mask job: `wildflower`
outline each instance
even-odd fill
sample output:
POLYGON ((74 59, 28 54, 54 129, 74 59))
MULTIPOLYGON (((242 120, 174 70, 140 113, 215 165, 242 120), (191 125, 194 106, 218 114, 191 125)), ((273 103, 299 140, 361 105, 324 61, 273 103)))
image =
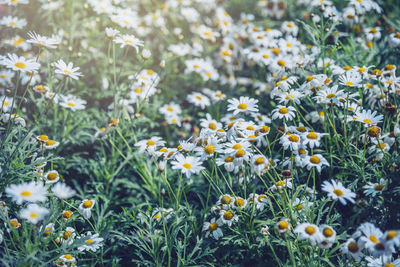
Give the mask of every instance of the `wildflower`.
POLYGON ((319 242, 321 238, 321 234, 318 227, 316 225, 308 223, 304 223, 297 225, 295 229, 294 230, 295 233, 299 233, 300 234, 299 237, 300 240, 304 240, 308 239, 312 245, 314 245, 318 242, 319 242))
POLYGON ((27 208, 21 210, 20 213, 20 217, 27 220, 32 223, 35 224, 36 224, 41 220, 48 214, 49 214, 49 210, 43 207, 41 207, 36 204, 29 204, 27 207, 27 208))
POLYGON ((344 205, 346 205, 347 201, 352 202, 350 203, 355 203, 354 198, 355 200, 356 194, 354 193, 350 190, 344 187, 341 182, 336 182, 335 180, 331 180, 331 182, 325 181, 322 185, 322 190, 328 193, 328 196, 332 198, 334 200, 338 200, 344 205))
POLYGON ((0 25, 8 26, 8 27, 21 29, 27 25, 27 21, 24 19, 19 19, 18 17, 6 16, 0 20, 0 25))
POLYGON ((44 146, 46 150, 50 150, 58 147, 60 143, 56 141, 49 139, 44 145, 44 146))
POLYGON ((60 199, 67 199, 73 196, 76 192, 70 187, 65 184, 66 183, 59 183, 55 184, 51 189, 54 194, 54 195, 60 199))
POLYGON ((261 231, 264 236, 268 236, 270 234, 269 229, 270 228, 266 225, 267 226, 263 226, 261 229, 261 231))
POLYGON ((287 149, 294 150, 298 150, 299 147, 301 143, 301 139, 299 135, 287 133, 288 134, 284 134, 280 139, 280 142, 283 146, 285 150, 287 149))
POLYGON ((42 36, 37 34, 34 32, 29 32, 28 35, 31 39, 27 40, 28 43, 31 43, 39 46, 40 47, 53 48, 53 49, 57 47, 58 44, 59 46, 59 40, 49 37, 42 36))
POLYGON ((43 183, 39 182, 31 181, 33 182, 21 184, 18 185, 14 184, 9 185, 5 190, 8 196, 12 198, 17 204, 22 205, 23 201, 32 202, 44 202, 46 199, 47 192, 45 187, 44 187, 43 183))
POLYGON ((368 267, 383 267, 381 266, 388 267, 400 267, 400 259, 394 260, 393 262, 392 256, 384 255, 380 256, 382 257, 377 258, 369 257, 369 256, 364 259, 368 262, 368 267))
POLYGON ((53 170, 48 172, 44 175, 45 181, 45 183, 48 184, 52 184, 58 182, 60 178, 59 173, 55 170, 53 170))
POLYGON ((339 77, 340 84, 345 86, 352 87, 358 87, 362 80, 359 72, 354 70, 352 70, 346 72, 339 77))
POLYGON ((207 143, 202 146, 197 147, 194 151, 196 152, 197 156, 199 156, 203 161, 203 159, 212 157, 215 153, 219 153, 223 151, 222 145, 220 144, 219 143, 218 139, 214 138, 207 138, 206 142, 207 143))
POLYGON ((81 203, 78 208, 79 213, 86 219, 89 219, 91 216, 91 211, 95 203, 95 200, 84 199, 81 203))
POLYGON ((242 209, 246 208, 247 204, 247 200, 243 198, 239 197, 234 197, 232 202, 231 207, 236 208, 242 209))
POLYGON ((287 106, 278 105, 272 112, 272 120, 274 120, 278 118, 280 119, 284 118, 286 120, 291 121, 296 116, 295 113, 296 109, 294 107, 290 106, 285 107, 287 106))
POLYGON ((363 110, 364 111, 357 111, 355 115, 354 116, 356 121, 362 122, 366 128, 372 125, 380 123, 383 119, 383 115, 376 115, 378 111, 374 111, 368 110, 367 111, 363 110))
POLYGON ((164 146, 165 142, 166 141, 163 141, 161 137, 154 136, 147 140, 141 140, 134 145, 139 147, 139 153, 142 153, 146 152, 152 155, 153 154, 154 154, 157 148, 161 146, 164 146))
POLYGON ((360 240, 356 241, 354 238, 349 238, 341 249, 344 254, 347 254, 351 256, 354 260, 359 261, 362 256, 363 258, 363 254, 362 251, 364 248, 364 243, 360 240))
POLYGON ((73 68, 73 63, 71 62, 68 63, 68 65, 61 59, 58 60, 58 61, 54 63, 54 64, 56 68, 55 73, 58 74, 65 75, 63 76, 69 77, 75 80, 78 80, 80 76, 82 76, 81 72, 79 72, 77 71, 81 68, 77 67, 73 68))
POLYGON ((106 36, 111 39, 112 39, 118 35, 119 33, 119 31, 115 29, 107 27, 105 28, 106 36))
POLYGON ((126 46, 130 46, 134 48, 135 48, 136 52, 138 53, 140 47, 144 45, 144 42, 140 40, 133 35, 119 35, 121 36, 117 36, 114 40, 114 42, 121 45, 120 47, 122 48, 126 46))
POLYGON ((40 64, 31 59, 26 59, 25 57, 21 56, 19 57, 15 54, 7 54, 7 57, 0 61, 1 64, 15 71, 28 72, 32 72, 36 71, 40 68, 40 64))
POLYGON ((237 222, 239 218, 238 219, 238 215, 233 212, 228 210, 229 211, 221 210, 220 215, 220 221, 224 224, 228 224, 226 225, 231 226, 233 222, 237 222))
POLYGON ((363 223, 357 228, 357 232, 352 236, 361 236, 358 238, 364 242, 364 246, 372 253, 373 253, 375 245, 378 244, 379 240, 383 234, 381 230, 373 225, 372 223, 363 223))
POLYGON ((67 266, 67 264, 72 265, 70 266, 75 266, 77 262, 76 258, 70 254, 65 254, 61 256, 60 256, 56 263, 57 267, 61 262, 63 264, 60 266, 67 266))
POLYGON ((333 243, 335 242, 336 236, 336 231, 330 226, 324 224, 320 226, 321 239, 319 240, 318 245, 319 247, 327 249, 328 248, 332 247, 333 243))
POLYGON ((203 231, 206 231, 205 237, 206 236, 207 238, 210 234, 217 240, 224 235, 220 227, 222 224, 219 219, 216 221, 214 217, 210 222, 205 222, 203 227, 203 231))
POLYGON ((303 145, 307 145, 308 144, 311 149, 315 147, 319 147, 320 145, 320 138, 324 136, 329 134, 323 133, 319 133, 312 131, 309 132, 307 132, 303 133, 302 138, 303 136, 303 145))
POLYGON ((33 87, 33 90, 38 93, 45 93, 50 90, 49 89, 47 86, 41 85, 37 85, 33 87))
POLYGON ((14 218, 9 220, 9 225, 13 228, 17 229, 21 227, 21 223, 19 223, 18 219, 14 218))
POLYGON ((85 239, 84 242, 84 244, 78 247, 78 250, 81 251, 90 251, 95 252, 100 248, 103 246, 103 238, 99 237, 99 234, 93 234, 92 236, 91 232, 87 232, 86 235, 83 235, 78 238, 79 239, 85 239))
POLYGON ((279 233, 285 233, 289 231, 290 231, 291 226, 288 219, 281 219, 277 224, 277 228, 279 233))
MULTIPOLYGON (((55 229, 54 227, 54 223, 50 223, 46 225, 43 230, 43 236, 48 237, 46 236, 50 236, 53 233, 55 229)), ((39 228, 42 229, 42 228, 43 227, 39 228)))
POLYGON ((205 109, 205 107, 210 105, 210 101, 208 97, 200 93, 193 92, 187 96, 187 99, 188 101, 196 106, 200 106, 202 108, 200 109, 205 109))
POLYGON ((380 241, 385 243, 389 246, 400 246, 400 231, 398 230, 387 230, 382 236, 380 241))
POLYGON ((61 232, 61 236, 57 239, 56 240, 57 243, 61 243, 60 242, 64 244, 70 245, 73 243, 76 236, 76 232, 74 228, 70 227, 66 227, 65 231, 61 232))
POLYGON ((189 179, 192 174, 197 174, 202 170, 205 168, 201 165, 202 163, 200 159, 196 157, 190 156, 186 157, 179 153, 171 163, 172 165, 172 169, 174 169, 181 170, 183 174, 185 174, 189 179))
POLYGON ((66 96, 61 95, 60 98, 60 103, 59 101, 60 106, 67 108, 73 111, 81 110, 85 109, 86 101, 86 100, 81 99, 73 95, 70 95, 70 94, 66 96))
POLYGON ((279 189, 279 190, 287 187, 291 189, 292 189, 292 178, 288 179, 286 179, 277 181, 271 188, 272 190, 276 190, 279 189))
POLYGON ((318 172, 321 172, 321 170, 324 165, 326 166, 330 166, 327 160, 320 154, 315 154, 311 156, 307 156, 305 159, 305 164, 307 165, 307 169, 309 170, 313 167, 316 167, 318 172))
POLYGON ((239 113, 258 112, 258 109, 257 104, 258 100, 251 98, 242 96, 238 99, 234 98, 228 100, 228 111, 233 111, 234 116, 235 115, 239 113))
POLYGON ((379 182, 380 183, 373 183, 369 182, 368 185, 363 186, 364 190, 364 193, 368 196, 372 195, 370 196, 374 197, 378 194, 380 194, 386 189, 388 181, 382 178, 381 178, 379 182))

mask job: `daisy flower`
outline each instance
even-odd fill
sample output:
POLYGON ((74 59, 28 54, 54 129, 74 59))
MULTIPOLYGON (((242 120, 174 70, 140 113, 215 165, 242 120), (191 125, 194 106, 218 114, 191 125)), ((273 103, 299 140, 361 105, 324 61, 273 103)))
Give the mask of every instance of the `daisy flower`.
POLYGON ((27 220, 32 223, 35 224, 36 224, 41 220, 48 214, 49 214, 49 210, 43 207, 41 207, 36 204, 29 204, 26 208, 21 210, 20 213, 20 217, 27 220))
POLYGON ((307 165, 307 169, 309 170, 313 167, 316 167, 318 172, 320 173, 323 166, 330 166, 327 160, 320 154, 313 154, 315 155, 305 157, 305 164, 307 165))
POLYGON ((64 244, 70 245, 73 243, 76 236, 77 235, 75 229, 71 227, 66 227, 65 231, 64 231, 60 233, 60 237, 57 239, 56 240, 57 243, 61 243, 60 242, 64 244))
POLYGON ((341 249, 344 254, 347 254, 351 256, 355 261, 359 261, 364 255, 362 252, 362 251, 364 248, 364 242, 360 240, 356 240, 353 238, 349 238, 341 249))
POLYGON ((308 239, 312 245, 314 245, 318 242, 319 242, 321 238, 321 234, 319 230, 318 226, 308 223, 304 223, 297 225, 296 228, 295 227, 294 232, 299 234, 299 240, 304 240, 308 239))
POLYGON ((350 87, 357 87, 362 81, 361 75, 358 71, 354 70, 349 70, 351 71, 346 71, 344 74, 340 75, 339 79, 339 83, 342 85, 350 87))
POLYGON ((368 267, 400 267, 400 259, 393 260, 391 254, 390 256, 386 255, 382 255, 381 257, 377 258, 369 257, 369 256, 364 259, 368 262, 368 267))
POLYGON ((60 256, 58 260, 55 262, 57 266, 66 266, 70 265, 71 266, 75 266, 77 262, 76 258, 70 254, 65 254, 61 256, 60 256))
POLYGON ((303 133, 302 136, 303 141, 302 143, 303 145, 307 145, 308 144, 311 149, 315 147, 319 147, 320 145, 320 138, 324 136, 329 134, 323 133, 319 133, 312 131, 309 132, 303 133))
POLYGON ((203 226, 203 231, 206 231, 205 237, 208 237, 210 234, 217 240, 224 235, 220 227, 221 225, 222 227, 222 223, 220 220, 216 221, 214 217, 210 222, 205 222, 203 226))
POLYGON ((202 170, 205 168, 201 166, 202 162, 198 157, 188 156, 186 157, 179 153, 171 163, 172 165, 172 169, 174 169, 181 170, 183 174, 185 174, 189 179, 192 174, 197 174, 202 170))
POLYGON ((291 227, 290 222, 289 224, 289 220, 284 218, 279 221, 278 220, 277 226, 276 224, 279 233, 285 233, 289 231, 290 231, 291 227))
POLYGON ((301 144, 301 140, 300 135, 287 133, 288 134, 284 134, 280 139, 280 142, 283 146, 286 151, 288 149, 293 150, 298 150, 298 149, 301 144))
POLYGON ((381 241, 386 243, 387 245, 392 246, 399 246, 400 244, 400 231, 398 230, 388 230, 382 235, 381 240, 381 241))
POLYGON ((257 106, 258 100, 251 98, 242 96, 238 99, 234 98, 233 99, 229 99, 228 102, 229 103, 227 109, 229 111, 233 111, 234 116, 235 115, 239 113, 258 112, 258 108, 257 106))
POLYGON ((161 137, 154 136, 149 139, 142 140, 136 143, 135 146, 139 147, 139 153, 143 153, 145 152, 152 155, 153 154, 154 154, 157 148, 165 145, 165 141, 163 141, 161 137))
POLYGON ((388 182, 388 181, 382 178, 381 178, 379 182, 380 183, 373 183, 369 182, 368 185, 363 186, 364 190, 364 192, 367 196, 371 196, 374 197, 378 194, 380 194, 386 189, 388 182))
POLYGON ((220 214, 220 218, 218 219, 223 223, 221 224, 225 224, 229 226, 232 226, 233 223, 238 221, 238 215, 231 211, 229 211, 221 210, 220 214))
POLYGON ((122 48, 126 46, 129 46, 135 48, 137 53, 139 51, 139 47, 143 46, 144 44, 144 42, 140 40, 133 35, 119 35, 121 36, 117 36, 114 40, 114 42, 121 45, 120 47, 122 48))
POLYGON ((257 155, 253 155, 251 161, 252 168, 258 175, 262 175, 266 171, 268 170, 270 166, 269 161, 264 155, 260 154, 255 154, 257 155))
POLYGON ((58 61, 54 63, 54 64, 56 68, 55 73, 58 74, 65 75, 63 76, 69 77, 75 80, 79 80, 79 76, 82 76, 81 72, 79 72, 77 71, 81 68, 77 67, 73 68, 73 63, 71 62, 68 63, 68 65, 61 59, 58 60, 58 61))
POLYGON ((213 153, 218 153, 223 152, 223 148, 222 144, 219 144, 219 142, 217 138, 208 138, 206 139, 207 143, 202 146, 196 147, 194 151, 197 153, 195 154, 201 158, 201 160, 212 157, 215 154, 213 153))
POLYGON ((271 190, 277 190, 278 188, 278 190, 288 187, 286 188, 292 189, 293 185, 292 184, 292 178, 288 179, 286 179, 277 181, 272 187, 271 185, 271 190))
POLYGON ((23 201, 32 202, 44 202, 46 199, 47 191, 43 184, 44 183, 38 182, 33 181, 29 183, 19 184, 20 185, 13 184, 9 185, 5 190, 6 194, 14 200, 17 204, 22 205, 23 201))
POLYGON ((347 205, 347 201, 355 204, 355 200, 356 194, 350 190, 344 187, 341 182, 336 182, 335 180, 331 180, 331 182, 325 181, 322 185, 322 190, 328 193, 328 196, 332 198, 334 200, 339 200, 343 205, 347 205))
POLYGON ((20 71, 24 73, 27 72, 33 72, 37 71, 40 67, 40 64, 31 59, 26 59, 25 57, 21 56, 19 57, 15 54, 7 54, 7 57, 0 61, 1 64, 15 71, 20 71))
POLYGON ((60 100, 59 105, 63 107, 67 108, 73 111, 81 110, 85 109, 87 101, 79 98, 73 95, 70 94, 66 96, 60 95, 60 100))
POLYGON ((210 105, 210 99, 206 96, 200 93, 194 92, 190 94, 187 97, 188 102, 189 102, 197 106, 201 107, 201 109, 205 109, 205 107, 210 105))
POLYGON ((330 226, 324 224, 320 226, 320 228, 321 238, 318 243, 318 246, 322 248, 328 248, 332 247, 333 243, 335 242, 336 236, 336 231, 330 226))
POLYGON ((46 150, 50 150, 54 149, 58 147, 60 143, 56 141, 49 139, 48 141, 44 143, 44 147, 46 150))
POLYGON ((278 118, 281 119, 285 118, 283 119, 290 121, 296 116, 295 114, 296 110, 294 107, 290 106, 286 107, 287 106, 278 105, 272 112, 272 120, 274 120, 278 118))
POLYGON ((108 38, 113 39, 115 37, 120 33, 119 30, 114 29, 112 28, 106 27, 105 29, 106 35, 108 38))
POLYGON ((27 40, 28 43, 31 43, 39 46, 40 47, 52 48, 53 49, 57 47, 58 44, 59 46, 59 40, 51 37, 47 37, 39 35, 34 32, 29 32, 28 35, 31 39, 27 40))
POLYGON ((362 110, 364 111, 356 111, 355 115, 354 116, 356 121, 364 123, 364 126, 367 127, 372 126, 370 125, 381 123, 383 120, 384 115, 377 115, 377 111, 366 110, 368 111, 362 110))
POLYGON ((379 241, 383 234, 381 230, 373 225, 372 223, 362 223, 358 228, 357 231, 354 235, 355 236, 361 236, 358 238, 364 242, 364 246, 371 252, 369 253, 373 253, 374 249, 374 247, 379 241))
POLYGON ((159 107, 159 112, 165 116, 170 116, 179 115, 182 111, 179 105, 174 103, 175 102, 170 102, 169 104, 163 105, 160 109, 159 107))
POLYGON ((24 19, 19 19, 18 17, 6 16, 0 20, 0 25, 8 26, 8 27, 21 29, 27 25, 27 21, 24 19))
POLYGON ((77 192, 64 183, 60 183, 62 182, 55 184, 51 189, 55 196, 59 198, 60 199, 67 199, 72 197, 72 196, 77 192))
POLYGON ((81 235, 83 236, 78 237, 78 239, 85 239, 84 242, 84 244, 78 247, 78 250, 81 251, 90 251, 95 252, 100 248, 103 246, 103 238, 99 237, 99 234, 93 234, 92 236, 91 232, 87 232, 86 235, 81 235))
POLYGON ((60 178, 59 173, 55 170, 51 170, 53 171, 47 171, 49 172, 45 173, 43 177, 44 177, 46 185, 47 184, 52 184, 58 182, 60 178))
POLYGON ((95 200, 94 199, 90 200, 88 199, 84 199, 81 203, 78 208, 79 213, 86 219, 89 219, 91 216, 91 211, 94 206, 95 202, 95 200))

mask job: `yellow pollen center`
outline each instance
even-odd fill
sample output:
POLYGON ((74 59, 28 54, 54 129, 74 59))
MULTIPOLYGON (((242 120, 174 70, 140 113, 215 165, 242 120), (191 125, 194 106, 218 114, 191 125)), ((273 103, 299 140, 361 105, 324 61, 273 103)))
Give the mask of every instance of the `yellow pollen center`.
POLYGON ((307 138, 310 139, 314 139, 314 140, 318 138, 318 135, 314 132, 310 132, 307 134, 307 138))
POLYGON ((20 193, 20 195, 25 197, 29 197, 33 194, 32 193, 28 191, 24 191, 20 193))
POLYGON ((312 235, 316 232, 315 228, 311 226, 307 226, 305 229, 305 232, 310 235, 312 235))
POLYGON ((187 163, 186 163, 182 165, 184 166, 182 167, 185 167, 187 169, 191 169, 192 168, 191 164, 187 163))
POLYGON ((372 235, 369 236, 370 241, 374 242, 372 243, 377 243, 378 242, 378 238, 376 236, 372 235))
POLYGON ((287 114, 289 112, 288 108, 284 107, 283 107, 279 109, 279 113, 283 114, 287 114))
POLYGON ((334 233, 333 230, 327 227, 325 227, 322 232, 324 236, 330 238, 328 237, 332 237, 334 233))
POLYGON ((247 104, 243 103, 240 103, 237 108, 243 110, 245 110, 247 108, 247 104))
POLYGON ((233 218, 234 214, 232 212, 228 211, 229 212, 225 212, 223 216, 225 220, 231 220, 233 218))
POLYGON ((92 207, 93 203, 91 202, 93 201, 87 200, 83 203, 83 207, 87 209, 88 208, 92 207))
POLYGON ((51 181, 55 180, 58 176, 56 173, 52 172, 53 173, 49 173, 47 176, 47 179, 51 181))
POLYGON ((210 155, 214 153, 215 149, 216 148, 212 145, 207 145, 204 149, 205 152, 210 155))
POLYGON ((244 150, 241 149, 237 151, 235 155, 235 156, 239 158, 244 156, 246 153, 244 150))
POLYGON ((288 139, 292 142, 298 143, 297 142, 299 141, 299 137, 298 136, 293 134, 294 135, 290 135, 288 139))
POLYGON ((21 69, 25 69, 27 67, 26 64, 25 64, 22 62, 18 62, 14 64, 14 66, 21 69))
POLYGON ((262 157, 260 157, 255 160, 255 164, 258 165, 265 163, 265 159, 262 157))
POLYGON ((278 223, 278 227, 279 229, 284 230, 288 228, 289 226, 289 225, 286 221, 282 221, 278 223))
POLYGON ((322 161, 316 156, 311 156, 310 158, 310 162, 314 164, 318 164, 322 161))
POLYGON ((209 226, 209 230, 211 231, 215 231, 218 227, 218 224, 216 223, 211 223, 209 226))
POLYGON ((340 197, 343 196, 343 191, 339 189, 334 189, 333 192, 334 194, 340 197))

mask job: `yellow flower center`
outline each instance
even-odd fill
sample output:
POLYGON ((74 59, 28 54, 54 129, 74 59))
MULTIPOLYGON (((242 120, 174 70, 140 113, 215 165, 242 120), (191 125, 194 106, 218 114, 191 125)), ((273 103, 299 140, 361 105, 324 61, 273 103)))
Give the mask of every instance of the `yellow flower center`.
POLYGON ((72 102, 68 102, 67 105, 71 107, 75 107, 76 105, 76 104, 72 102))
POLYGON ((376 236, 372 235, 369 236, 370 241, 374 242, 372 243, 377 243, 378 242, 378 238, 376 236))
POLYGON ((226 211, 228 212, 225 212, 223 216, 225 220, 231 220, 234 216, 234 214, 230 211, 226 211))
POLYGON ((287 114, 289 112, 288 108, 284 107, 283 107, 279 109, 279 113, 283 114, 287 114))
POLYGON ((85 241, 85 243, 90 244, 94 243, 94 240, 90 239, 89 239, 85 241))
POLYGON ((21 69, 25 69, 27 67, 26 64, 25 64, 22 62, 18 62, 14 64, 14 66, 21 69))
POLYGON ((243 110, 245 110, 247 108, 247 104, 243 103, 240 103, 237 108, 243 110))
POLYGON ((330 94, 329 94, 325 97, 329 99, 336 97, 335 96, 337 95, 332 93, 330 94))
POLYGON ((290 135, 288 139, 292 142, 298 143, 297 142, 299 141, 299 137, 298 136, 293 134, 294 135, 290 135))
POLYGON ((34 219, 39 217, 37 213, 34 212, 30 214, 30 218, 33 218, 34 219))
POLYGON ((368 119, 365 119, 362 121, 368 124, 372 123, 372 120, 367 118, 368 119))
POLYGON ((69 254, 65 254, 67 255, 64 255, 64 258, 68 260, 72 260, 73 258, 73 256, 69 254))
POLYGON ((235 205, 239 207, 245 206, 244 205, 245 203, 243 199, 239 198, 235 200, 235 205))
POLYGON ((214 153, 215 149, 216 148, 212 145, 207 145, 204 149, 205 152, 210 155, 214 153))
POLYGON ((215 123, 209 123, 208 128, 209 126, 209 129, 213 130, 217 130, 215 129, 217 128, 215 123))
POLYGON ((55 145, 55 141, 53 140, 48 140, 46 143, 47 146, 50 146, 55 145))
POLYGON ((281 60, 278 60, 277 64, 282 67, 284 67, 286 65, 285 61, 281 60))
POLYGON ((223 196, 221 199, 221 203, 224 204, 230 204, 231 200, 231 198, 227 196, 223 196))
POLYGON ((21 196, 28 197, 32 195, 32 193, 28 191, 24 191, 20 193, 21 196))
POLYGON ((212 223, 209 225, 209 229, 210 231, 214 231, 218 228, 218 224, 214 222, 215 223, 212 223))
POLYGON ((191 164, 187 163, 186 163, 182 165, 184 166, 182 167, 185 167, 187 169, 191 169, 192 168, 191 164))
POLYGON ((315 228, 311 226, 307 226, 305 229, 305 232, 310 235, 312 235, 316 232, 315 228))
POLYGON ((376 185, 374 188, 375 191, 382 191, 384 187, 384 185, 378 184, 380 185, 376 185))
POLYGON ((314 140, 318 138, 318 135, 314 132, 310 132, 307 134, 307 138, 310 139, 314 139, 314 140))
POLYGON ((310 162, 314 164, 318 164, 322 161, 316 156, 311 156, 310 158, 310 162))
POLYGON ((322 232, 324 236, 328 238, 333 236, 334 233, 333 230, 327 227, 325 227, 322 232))
POLYGON ((281 187, 285 185, 285 181, 281 180, 277 182, 276 185, 281 187))
POLYGON ((333 192, 334 194, 340 197, 343 196, 343 191, 339 189, 334 189, 333 192))
POLYGON ((358 250, 358 246, 356 242, 352 242, 347 245, 349 246, 347 246, 349 251, 353 253, 356 253, 358 250))
POLYGON ((348 81, 345 83, 347 86, 351 86, 355 84, 354 83, 350 81, 348 81))
POLYGON ((397 236, 397 232, 395 231, 389 231, 386 236, 386 240, 388 241, 391 240, 397 236))
POLYGON ((52 172, 53 173, 49 173, 47 176, 47 179, 51 181, 55 180, 58 176, 56 173, 52 172))
POLYGON ((283 230, 288 229, 289 225, 288 222, 284 221, 280 221, 278 224, 278 228, 281 230, 283 230))
POLYGON ((225 162, 228 163, 233 162, 234 158, 235 157, 229 156, 228 155, 225 159, 225 162))
POLYGON ((255 164, 258 165, 263 164, 265 161, 266 160, 262 157, 260 157, 255 160, 255 164))
POLYGON ((67 219, 71 218, 71 217, 73 213, 72 212, 68 210, 69 211, 64 211, 62 215, 63 218, 67 219))
POLYGON ((87 200, 83 203, 83 207, 87 209, 88 208, 92 207, 93 203, 91 202, 93 201, 87 200))
POLYGON ((148 140, 146 143, 147 146, 154 146, 155 145, 155 141, 151 140, 148 140))
POLYGON ((244 150, 241 149, 237 151, 235 155, 235 156, 239 158, 244 156, 246 153, 244 150))

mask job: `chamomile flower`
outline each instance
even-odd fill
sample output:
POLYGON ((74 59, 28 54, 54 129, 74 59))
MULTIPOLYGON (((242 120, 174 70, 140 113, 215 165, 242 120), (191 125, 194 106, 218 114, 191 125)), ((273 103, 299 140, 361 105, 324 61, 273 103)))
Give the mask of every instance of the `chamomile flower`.
POLYGON ((272 187, 271 185, 271 190, 278 190, 276 189, 280 190, 287 187, 287 188, 292 189, 293 185, 292 182, 292 178, 290 178, 288 179, 280 180, 276 182, 272 187))
POLYGON ((77 192, 64 183, 59 182, 61 183, 56 183, 51 189, 54 195, 60 199, 67 199, 73 196, 73 195, 77 192))
POLYGON ((398 230, 387 230, 382 236, 380 241, 385 243, 389 246, 400 246, 400 231, 398 230))
POLYGON ((21 184, 12 184, 8 186, 5 190, 6 194, 14 200, 17 204, 21 205, 24 201, 31 202, 44 202, 46 199, 47 192, 45 187, 44 187, 43 183, 39 182, 31 181, 33 182, 21 184))
POLYGON ((363 223, 357 228, 357 232, 353 235, 355 236, 359 236, 360 240, 364 241, 364 245, 372 254, 374 250, 374 246, 379 242, 379 240, 383 234, 381 230, 370 223, 363 223))
POLYGON ((84 244, 78 247, 78 250, 81 251, 90 251, 95 252, 100 248, 103 246, 103 238, 99 237, 99 234, 92 234, 91 232, 87 232, 86 235, 81 235, 83 236, 78 237, 78 239, 84 239, 84 244))
POLYGON ((294 120, 292 119, 295 118, 296 114, 295 116, 296 109, 295 108, 291 106, 287 106, 277 105, 277 109, 276 107, 272 112, 273 113, 271 118, 274 120, 278 118, 280 119, 284 119, 288 121, 294 120))
POLYGON ((138 54, 139 50, 139 47, 142 47, 144 44, 144 42, 140 40, 133 35, 119 35, 121 36, 117 36, 114 40, 114 42, 122 45, 119 47, 124 48, 125 46, 129 46, 135 48, 135 49, 138 54))
POLYGON ((7 58, 6 56, 0 63, 1 64, 15 71, 28 72, 33 72, 37 71, 40 67, 40 64, 31 59, 26 59, 26 58, 22 56, 18 56, 15 54, 7 54, 7 58))
POLYGON ((41 207, 36 204, 29 204, 26 208, 21 210, 20 213, 20 217, 27 220, 32 223, 35 224, 36 224, 40 221, 48 214, 49 214, 49 210, 43 207, 41 207))
POLYGON ((322 190, 328 193, 328 196, 332 198, 334 201, 338 200, 344 205, 348 204, 346 203, 348 202, 355 203, 355 200, 356 194, 350 190, 344 187, 342 183, 341 182, 337 182, 334 180, 329 181, 331 182, 325 181, 322 185, 322 190))
POLYGON ((304 223, 297 225, 296 228, 295 227, 294 232, 299 234, 299 240, 309 240, 312 245, 314 245, 321 240, 321 234, 319 230, 318 226, 308 223, 304 223))
POLYGON ((228 111, 233 111, 234 116, 235 115, 239 113, 247 113, 258 112, 258 108, 257 106, 258 100, 251 98, 242 96, 238 99, 234 98, 228 100, 228 111))
POLYGON ((321 137, 322 137, 329 134, 324 133, 320 133, 312 131, 310 131, 302 134, 302 138, 303 140, 302 144, 305 145, 309 145, 310 148, 319 147, 320 145, 320 141, 321 137))
POLYGON ((286 151, 288 149, 293 150, 298 150, 298 149, 301 144, 301 138, 299 135, 295 134, 286 133, 280 138, 280 142, 283 146, 286 151))
POLYGON ((346 72, 339 77, 339 83, 342 85, 349 87, 358 87, 359 85, 362 81, 361 75, 358 71, 354 70, 351 70, 346 72))
POLYGON ((311 156, 307 156, 305 159, 305 163, 307 167, 308 171, 309 170, 314 167, 316 168, 318 172, 321 172, 323 166, 330 166, 330 165, 326 159, 320 154, 315 154, 311 156))
POLYGON ((201 109, 205 109, 205 107, 210 105, 210 99, 206 96, 200 93, 194 92, 190 94, 187 97, 188 102, 189 102, 197 106, 201 107, 201 109))
POLYGON ((360 111, 356 111, 355 115, 354 116, 356 121, 361 122, 363 123, 365 127, 368 127, 372 125, 380 123, 383 119, 383 115, 377 115, 377 111, 367 110, 364 110, 360 111))
POLYGON ((232 226, 233 223, 238 221, 238 215, 233 212, 234 211, 226 210, 221 210, 220 214, 220 218, 218 219, 223 223, 221 224, 225 224, 229 226, 232 226))
POLYGON ((84 199, 81 203, 78 208, 79 213, 86 219, 89 219, 91 216, 91 211, 95 204, 95 200, 94 199, 88 200, 90 199, 84 199))
POLYGON ((75 80, 78 80, 80 76, 82 76, 81 72, 79 72, 77 71, 81 68, 79 67, 73 67, 73 63, 71 62, 68 63, 68 65, 61 59, 58 60, 58 61, 54 63, 55 68, 56 66, 55 72, 56 74, 60 74, 71 78, 75 80))
POLYGON ((263 174, 269 169, 270 165, 269 161, 264 155, 260 154, 256 154, 252 156, 251 162, 252 168, 258 175, 262 175, 263 174))
POLYGON ((44 177, 46 185, 47 184, 51 184, 55 183, 59 181, 60 177, 59 173, 55 170, 51 170, 53 171, 47 171, 49 172, 45 173, 43 177, 44 177))
POLYGON ((142 140, 136 143, 135 146, 139 147, 139 153, 143 153, 145 152, 151 155, 154 154, 158 147, 163 146, 165 145, 165 141, 163 141, 161 137, 154 136, 149 139, 142 140))
POLYGON ((199 156, 201 160, 212 157, 215 154, 213 153, 218 153, 223 152, 223 145, 218 142, 220 141, 216 138, 208 138, 207 137, 206 142, 203 146, 196 147, 194 151, 195 151, 197 156, 199 156))
POLYGON ((276 224, 279 233, 285 233, 289 231, 290 231, 291 227, 291 225, 288 219, 284 218, 277 222, 277 226, 276 224))
POLYGON ((65 96, 63 95, 60 96, 60 103, 59 101, 60 106, 67 108, 73 111, 81 110, 85 109, 87 101, 79 98, 73 95, 69 95, 71 94, 65 96))
POLYGON ((336 236, 336 231, 330 226, 324 224, 320 226, 320 228, 321 238, 318 243, 318 246, 322 248, 328 248, 332 247, 333 243, 335 242, 336 236))
POLYGON ((112 28, 106 27, 105 29, 106 35, 108 38, 113 39, 115 37, 120 33, 119 30, 114 29, 112 28))
POLYGON ((0 20, 0 25, 2 25, 13 28, 21 29, 27 25, 27 23, 26 19, 19 19, 18 17, 6 16, 0 20))
POLYGON ((59 40, 51 37, 47 37, 39 35, 34 32, 29 32, 28 35, 31 38, 26 42, 31 43, 37 45, 40 47, 51 48, 53 49, 57 47, 58 44, 59 46, 59 40))
POLYGON ((71 245, 74 241, 77 234, 75 229, 71 227, 66 227, 65 231, 61 232, 60 236, 57 240, 56 238, 56 242, 64 244, 71 245))
POLYGON ((215 221, 217 220, 214 218, 209 222, 205 222, 203 226, 203 231, 205 231, 206 232, 205 237, 207 237, 210 235, 211 235, 217 240, 224 235, 220 227, 222 226, 222 222, 219 220, 215 221))
POLYGON ((171 102, 168 104, 164 105, 159 109, 160 113, 166 116, 172 116, 181 114, 182 111, 180 106, 179 105, 174 103, 175 102, 171 102))
POLYGON ((182 173, 186 175, 186 177, 190 178, 192 174, 197 174, 202 170, 205 168, 201 166, 202 162, 199 158, 191 156, 189 156, 185 157, 184 155, 180 154, 178 154, 171 163, 172 165, 172 169, 182 170, 181 171, 182 173))
POLYGON ((369 182, 368 185, 363 186, 364 190, 364 192, 367 196, 371 196, 374 197, 378 194, 380 194, 386 189, 388 182, 388 181, 382 178, 381 178, 379 182, 380 183, 373 183, 369 182))
POLYGON ((347 254, 351 256, 355 261, 359 261, 364 255, 362 252, 364 248, 364 242, 360 240, 356 240, 353 238, 349 238, 341 249, 344 254, 347 254))
POLYGON ((70 254, 65 254, 61 256, 60 256, 58 260, 54 263, 58 266, 69 266, 67 265, 75 266, 77 262, 76 258, 70 254), (62 265, 59 264, 61 263, 62 265))

